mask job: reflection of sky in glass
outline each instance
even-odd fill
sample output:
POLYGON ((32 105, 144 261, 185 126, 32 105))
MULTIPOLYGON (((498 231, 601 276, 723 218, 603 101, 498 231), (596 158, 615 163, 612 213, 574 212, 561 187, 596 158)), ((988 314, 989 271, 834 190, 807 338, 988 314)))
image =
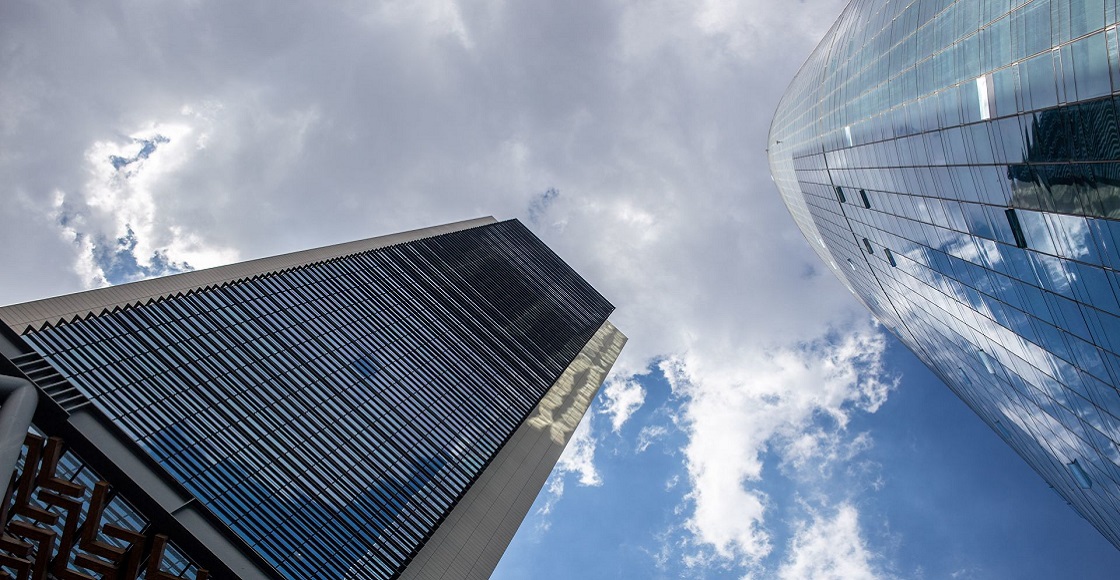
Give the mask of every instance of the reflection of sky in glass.
POLYGON ((1120 396, 1111 385, 1120 384, 1120 255, 1117 251, 1117 222, 1103 218, 1120 216, 1120 116, 1110 92, 1110 69, 1120 68, 1120 56, 1105 49, 1104 9, 1077 16, 1076 22, 1050 19, 1050 2, 1030 1, 1007 13, 1006 4, 986 1, 903 5, 853 1, 791 85, 774 119, 769 145, 772 168, 791 213, 826 262, 850 265, 833 271, 894 332, 988 422, 1014 434, 1009 443, 1116 544, 1120 545, 1120 465, 1116 464, 1120 425, 1120 396), (1088 489, 1070 474, 1074 462, 1094 484, 1088 489), (869 208, 852 193, 866 191, 869 208), (833 190, 847 191, 846 201, 833 190))

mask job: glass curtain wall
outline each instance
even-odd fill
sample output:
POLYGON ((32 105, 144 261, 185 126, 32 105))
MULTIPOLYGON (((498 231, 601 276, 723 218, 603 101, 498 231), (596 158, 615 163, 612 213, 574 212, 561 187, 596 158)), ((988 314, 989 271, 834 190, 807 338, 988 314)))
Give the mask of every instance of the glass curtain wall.
POLYGON ((853 0, 793 80, 776 113, 767 142, 773 179, 806 239, 839 279, 1092 524, 1120 548, 1120 357, 1120 99, 1120 61, 1115 0, 853 0))

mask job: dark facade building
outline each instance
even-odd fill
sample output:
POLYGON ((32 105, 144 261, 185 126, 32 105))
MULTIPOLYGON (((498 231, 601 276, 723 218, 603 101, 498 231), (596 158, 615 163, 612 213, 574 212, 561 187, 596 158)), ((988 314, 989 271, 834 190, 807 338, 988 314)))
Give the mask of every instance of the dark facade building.
POLYGON ((292 578, 489 577, 626 340, 606 319, 614 307, 518 222, 485 218, 1 308, 6 334, 2 350, 10 373, 33 379, 42 395, 34 426, 46 434, 61 434, 78 462, 107 479, 187 560, 219 577, 292 578))
POLYGON ((772 176, 803 235, 836 276, 905 344, 1114 545, 1120 546, 1120 302, 1120 63, 1117 39, 1117 6, 1109 0, 853 0, 793 80, 776 113, 768 143, 772 176))

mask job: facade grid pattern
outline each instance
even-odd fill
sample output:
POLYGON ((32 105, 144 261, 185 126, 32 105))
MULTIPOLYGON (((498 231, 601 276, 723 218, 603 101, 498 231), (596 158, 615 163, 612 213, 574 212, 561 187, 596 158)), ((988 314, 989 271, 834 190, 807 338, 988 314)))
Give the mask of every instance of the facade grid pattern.
POLYGON ((285 577, 387 578, 399 573, 609 315, 614 308, 518 222, 509 221, 363 252, 188 293, 25 334, 24 339, 285 577))
POLYGON ((789 209, 811 245, 844 284, 1109 540, 1120 547, 1120 364, 1120 74, 1115 0, 855 0, 849 5, 795 78, 777 110, 768 142, 772 175, 789 209))

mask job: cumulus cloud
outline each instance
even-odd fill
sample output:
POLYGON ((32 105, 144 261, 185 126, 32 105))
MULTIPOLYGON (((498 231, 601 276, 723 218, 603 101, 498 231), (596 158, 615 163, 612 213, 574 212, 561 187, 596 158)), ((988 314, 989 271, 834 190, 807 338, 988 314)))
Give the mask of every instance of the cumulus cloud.
POLYGON ((781 455, 784 462, 796 471, 809 470, 819 477, 828 478, 831 468, 838 463, 845 463, 852 460, 873 446, 873 439, 869 433, 863 432, 850 437, 846 432, 822 427, 814 427, 790 436, 781 445, 781 455))
POLYGON ((665 426, 659 425, 650 425, 645 427, 639 432, 638 441, 636 447, 636 452, 641 453, 647 450, 659 440, 668 434, 668 430, 665 426))
POLYGON ((551 521, 548 517, 553 511, 558 501, 562 498, 565 487, 565 478, 563 473, 553 473, 548 479, 544 487, 545 499, 542 505, 537 509, 536 514, 543 517, 538 518, 536 529, 540 532, 546 532, 551 526, 551 521))
MULTIPOLYGON (((590 415, 585 415, 577 426, 557 463, 556 470, 559 474, 570 473, 578 474, 578 481, 581 485, 590 486, 597 486, 602 484, 602 480, 594 464, 594 456, 596 449, 596 441, 592 435, 590 415)), ((563 490, 562 484, 560 484, 559 493, 563 490)))
MULTIPOLYGON (((691 503, 683 512, 698 549, 732 561, 754 562, 772 550, 767 524, 772 502, 759 487, 765 450, 778 450, 793 468, 831 457, 840 462, 860 449, 843 434, 850 413, 876 410, 889 389, 876 375, 883 340, 839 282, 823 274, 766 175, 765 138, 773 109, 789 79, 842 5, 841 0, 809 0, 803 8, 739 6, 722 0, 458 2, 271 6, 202 0, 188 3, 102 3, 77 9, 64 2, 17 3, 0 6, 0 176, 8 203, 0 204, 0 245, 24 249, 0 256, 5 271, 20 272, 0 288, 0 303, 28 300, 142 275, 263 256, 483 215, 520 218, 619 308, 611 319, 631 338, 600 401, 614 431, 622 431, 646 396, 632 379, 664 360, 689 440, 685 448, 691 503)), ((595 465, 596 433, 585 419, 560 463, 561 474, 589 486, 604 481, 595 465)), ((634 448, 642 451, 672 438, 644 427, 634 448)))
POLYGON ((604 484, 594 461, 597 442, 592 433, 591 422, 591 414, 586 414, 578 424, 544 487, 545 500, 536 513, 545 517, 538 522, 539 531, 546 531, 551 525, 547 517, 553 510, 564 494, 566 482, 570 475, 575 478, 579 485, 595 487, 604 484))
POLYGON ((610 416, 613 433, 618 433, 633 413, 639 409, 645 401, 646 391, 638 381, 632 379, 620 378, 616 376, 605 385, 602 392, 603 400, 601 412, 610 416))
POLYGON ((885 339, 877 328, 869 326, 794 347, 780 347, 761 352, 745 351, 733 357, 711 358, 710 354, 691 353, 660 365, 675 390, 688 396, 682 415, 690 437, 685 453, 692 490, 689 495, 692 508, 686 526, 695 535, 698 551, 690 557, 693 564, 719 560, 757 567, 773 548, 765 517, 770 507, 768 495, 758 486, 764 475, 764 455, 770 450, 784 456, 784 461, 803 462, 813 459, 827 460, 828 446, 801 443, 805 433, 815 430, 827 439, 844 431, 853 411, 873 412, 883 403, 892 385, 880 378, 885 339))
POLYGON ((213 247, 204 240, 205 236, 184 226, 175 215, 160 206, 176 204, 176 199, 162 199, 167 185, 206 143, 206 133, 196 134, 194 128, 185 123, 158 123, 131 134, 126 140, 94 142, 86 152, 84 162, 88 178, 74 195, 55 190, 52 214, 62 237, 75 245, 74 270, 86 288, 129 282, 139 279, 228 263, 237 259, 237 251, 227 248, 213 247))
POLYGON ((876 570, 875 563, 876 557, 869 549, 861 534, 858 512, 854 506, 842 503, 831 518, 822 514, 815 514, 811 521, 800 523, 788 550, 786 559, 778 570, 778 577, 784 580, 800 580, 810 578, 816 580, 874 580, 887 577, 876 570))

